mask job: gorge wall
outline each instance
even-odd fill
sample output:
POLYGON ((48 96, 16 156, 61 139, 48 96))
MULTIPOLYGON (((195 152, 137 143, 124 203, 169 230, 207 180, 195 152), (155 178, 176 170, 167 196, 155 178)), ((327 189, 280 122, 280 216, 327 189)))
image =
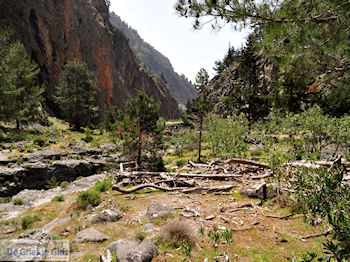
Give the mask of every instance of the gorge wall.
POLYGON ((55 111, 54 97, 55 89, 64 65, 67 61, 74 60, 86 62, 90 70, 95 73, 94 83, 98 90, 98 99, 101 110, 112 109, 116 106, 121 108, 128 99, 135 96, 139 90, 143 90, 159 102, 162 116, 169 118, 174 118, 178 116, 179 112, 175 99, 171 96, 168 86, 160 77, 153 76, 148 70, 143 68, 129 46, 128 41, 122 32, 111 25, 109 21, 109 13, 104 0, 23 0, 19 1, 3 0, 0 3, 0 21, 1 25, 12 29, 16 38, 20 40, 26 48, 28 53, 40 68, 39 82, 45 86, 44 95, 49 108, 55 111))

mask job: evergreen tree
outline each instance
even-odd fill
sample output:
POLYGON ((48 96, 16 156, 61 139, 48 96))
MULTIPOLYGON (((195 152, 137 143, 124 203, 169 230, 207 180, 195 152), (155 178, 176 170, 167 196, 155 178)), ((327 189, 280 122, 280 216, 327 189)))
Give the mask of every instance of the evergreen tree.
POLYGON ((240 28, 249 26, 263 28, 263 39, 260 44, 262 51, 273 63, 277 65, 281 73, 276 85, 276 93, 282 92, 281 105, 286 98, 291 102, 296 97, 300 97, 307 92, 309 87, 315 85, 325 93, 329 93, 331 89, 346 82, 346 74, 350 69, 350 53, 348 48, 349 38, 348 29, 350 25, 350 2, 346 0, 300 0, 296 1, 286 0, 247 0, 243 1, 231 0, 178 0, 176 7, 177 12, 182 16, 195 18, 194 27, 199 29, 202 25, 202 17, 213 17, 212 26, 219 28, 225 24, 230 23, 240 28), (290 90, 296 88, 298 90, 290 90))
POLYGON ((96 94, 96 90, 92 82, 92 74, 89 70, 86 63, 74 62, 68 62, 64 67, 64 69, 61 74, 59 84, 57 88, 57 92, 56 101, 58 102, 62 115, 70 124, 76 130, 81 130, 81 127, 85 127, 91 125, 93 120, 96 116, 98 108, 97 109, 95 96, 96 94))
POLYGON ((205 118, 212 109, 212 103, 209 96, 209 91, 208 87, 209 81, 209 76, 206 70, 202 68, 197 74, 195 82, 195 86, 199 91, 197 96, 192 103, 188 104, 186 112, 187 118, 196 128, 199 132, 198 149, 198 162, 201 162, 202 140, 203 125, 205 118))
POLYGON ((220 74, 223 72, 235 62, 239 55, 239 52, 234 49, 234 47, 229 47, 228 51, 223 60, 221 62, 220 60, 216 61, 215 62, 214 70, 219 74, 220 74))
POLYGON ((239 51, 239 56, 236 57, 237 62, 236 77, 239 82, 239 84, 233 88, 229 96, 225 100, 226 107, 237 114, 244 113, 249 121, 255 121, 264 117, 269 113, 269 99, 267 87, 261 79, 261 74, 263 74, 263 68, 261 64, 262 57, 258 55, 258 51, 256 45, 257 34, 255 33, 249 35, 246 45, 239 51))
POLYGON ((23 45, 18 41, 11 41, 11 37, 12 33, 6 30, 0 30, 0 114, 0 118, 5 121, 11 121, 15 120, 17 128, 20 128, 20 124, 25 124, 32 123, 38 120, 41 115, 41 105, 43 89, 38 86, 37 77, 39 70, 36 64, 32 63, 23 45))
POLYGON ((146 168, 149 170, 153 170, 162 171, 164 168, 161 155, 162 143, 162 132, 157 123, 159 119, 159 106, 153 102, 153 99, 148 97, 144 92, 139 92, 136 98, 132 99, 127 102, 123 118, 125 122, 124 149, 126 155, 133 159, 136 159, 138 165, 146 168))

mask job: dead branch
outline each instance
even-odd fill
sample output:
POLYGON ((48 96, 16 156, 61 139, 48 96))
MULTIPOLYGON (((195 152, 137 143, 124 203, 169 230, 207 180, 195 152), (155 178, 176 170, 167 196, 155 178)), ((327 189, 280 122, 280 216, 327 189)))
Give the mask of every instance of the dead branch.
POLYGON ((255 176, 249 177, 254 180, 255 179, 262 179, 267 178, 273 176, 273 173, 269 173, 261 176, 255 176))
POLYGON ((168 178, 169 176, 175 178, 181 178, 179 177, 186 178, 199 178, 216 179, 237 178, 242 177, 242 175, 238 174, 198 174, 188 173, 160 172, 156 172, 138 171, 135 171, 131 172, 123 173, 122 175, 127 177, 132 176, 151 176, 164 178, 168 178))
POLYGON ((264 163, 262 163, 250 160, 243 159, 239 159, 235 158, 237 159, 232 159, 225 161, 225 164, 241 164, 246 165, 253 166, 261 168, 269 169, 271 167, 268 164, 264 163))
POLYGON ((267 217, 279 219, 285 220, 292 217, 294 214, 289 214, 284 216, 280 216, 268 214, 265 214, 263 213, 264 216, 267 217))
POLYGON ((209 187, 197 187, 193 188, 185 189, 182 190, 183 193, 200 193, 205 192, 209 193, 218 192, 223 192, 232 190, 234 187, 234 185, 229 185, 227 186, 209 187))
POLYGON ((329 230, 323 233, 316 234, 310 235, 299 237, 299 239, 304 240, 308 239, 315 238, 323 236, 326 236, 332 232, 332 230, 329 230))
POLYGON ((255 226, 260 224, 260 222, 255 222, 255 223, 247 227, 239 228, 234 229, 236 228, 232 228, 233 231, 243 231, 253 229, 255 226))

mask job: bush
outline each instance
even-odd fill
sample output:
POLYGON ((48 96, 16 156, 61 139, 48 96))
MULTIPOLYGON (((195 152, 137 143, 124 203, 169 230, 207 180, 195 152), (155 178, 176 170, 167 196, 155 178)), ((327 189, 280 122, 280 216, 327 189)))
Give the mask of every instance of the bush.
POLYGON ((183 160, 180 160, 176 161, 176 166, 181 167, 185 165, 186 165, 187 161, 183 160))
POLYGON ((146 237, 147 234, 144 232, 137 232, 135 236, 135 238, 136 240, 143 241, 146 237))
POLYGON ((332 230, 331 234, 333 238, 326 238, 324 245, 326 257, 321 258, 319 261, 348 261, 350 257, 350 186, 344 183, 343 184, 344 170, 342 166, 341 168, 329 170, 326 168, 321 168, 317 170, 312 170, 305 168, 300 169, 295 175, 293 185, 296 192, 295 197, 296 205, 297 205, 307 212, 311 212, 314 216, 318 215, 327 220, 332 230))
POLYGON ((161 241, 171 242, 170 243, 177 248, 179 247, 181 241, 182 242, 194 242, 194 240, 195 236, 194 231, 190 225, 184 221, 178 220, 165 225, 162 230, 160 236, 161 241))
POLYGON ((106 179, 102 181, 98 181, 95 183, 95 187, 94 187, 97 191, 102 192, 104 192, 108 190, 112 187, 112 179, 110 178, 108 179, 106 179))
POLYGON ((21 225, 22 229, 26 229, 31 225, 37 221, 38 221, 42 220, 36 215, 32 216, 27 216, 23 217, 21 221, 21 225))
POLYGON ((23 205, 23 200, 21 199, 14 199, 13 202, 14 205, 23 205))
POLYGON ((79 206, 83 209, 86 209, 89 205, 94 206, 98 206, 101 202, 101 197, 100 192, 94 189, 92 189, 82 192, 78 195, 77 202, 79 206))
POLYGON ((49 180, 47 180, 47 184, 46 187, 47 189, 51 189, 55 188, 59 186, 59 182, 58 182, 56 177, 54 176, 49 180))
POLYGON ((59 202, 63 202, 65 199, 63 195, 57 195, 59 196, 55 196, 52 200, 52 201, 59 202))
POLYGON ((61 181, 60 187, 63 189, 67 187, 70 183, 67 181, 63 181, 62 183, 61 181))

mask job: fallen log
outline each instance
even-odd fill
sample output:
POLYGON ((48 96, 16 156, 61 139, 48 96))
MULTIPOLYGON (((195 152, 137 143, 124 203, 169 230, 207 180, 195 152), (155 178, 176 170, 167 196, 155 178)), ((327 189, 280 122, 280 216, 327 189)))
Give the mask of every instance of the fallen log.
POLYGON ((323 236, 326 236, 332 232, 332 230, 329 230, 323 233, 316 234, 310 235, 299 237, 299 239, 304 240, 308 239, 315 238, 323 236))
POLYGON ((246 165, 253 166, 261 168, 269 169, 271 167, 268 164, 264 163, 262 163, 250 160, 243 159, 239 159, 235 158, 236 159, 230 159, 226 161, 225 160, 225 164, 241 164, 246 165))
POLYGON ((257 179, 261 179, 270 177, 274 175, 273 173, 269 173, 261 176, 255 176, 249 177, 254 180, 257 179))
POLYGON ((188 173, 162 172, 158 172, 138 171, 131 171, 133 172, 128 172, 121 174, 124 176, 149 176, 160 177, 164 178, 167 177, 186 178, 199 178, 216 179, 237 178, 242 177, 242 175, 240 174, 198 174, 188 173))
POLYGON ((264 216, 267 217, 279 219, 285 220, 286 219, 293 217, 294 214, 290 214, 282 216, 267 214, 265 214, 263 213, 264 216))
POLYGON ((182 190, 182 193, 200 193, 205 192, 209 193, 220 192, 224 192, 232 190, 234 187, 234 185, 227 185, 227 186, 209 187, 198 187, 190 188, 182 190))

